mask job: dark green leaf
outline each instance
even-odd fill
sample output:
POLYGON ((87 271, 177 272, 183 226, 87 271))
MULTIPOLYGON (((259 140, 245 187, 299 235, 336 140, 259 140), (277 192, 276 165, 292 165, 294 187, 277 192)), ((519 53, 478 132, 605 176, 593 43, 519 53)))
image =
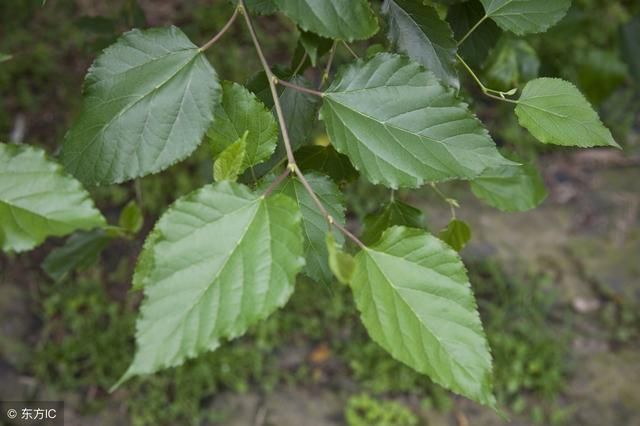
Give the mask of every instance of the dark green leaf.
POLYGON ((422 64, 438 78, 449 85, 459 88, 459 81, 455 67, 456 43, 453 37, 453 33, 448 23, 440 19, 435 9, 411 0, 385 0, 382 11, 388 16, 389 24, 389 30, 388 37, 398 50, 406 54, 414 60, 422 64))
POLYGON ((213 118, 213 112, 221 97, 216 73, 199 49, 176 27, 130 31, 102 53, 93 64, 85 80, 84 95, 84 108, 65 138, 62 151, 62 161, 66 168, 85 184, 117 183, 163 170, 190 155, 200 143, 213 118))
POLYGON ((535 51, 526 41, 513 38, 514 37, 504 35, 488 59, 485 73, 487 84, 493 88, 506 91, 516 88, 521 84, 538 77, 540 62, 535 51))
POLYGON ((71 271, 88 267, 95 263, 103 250, 111 240, 111 237, 107 236, 103 230, 98 229, 93 231, 77 233, 71 236, 66 242, 64 246, 52 250, 45 259, 42 264, 42 268, 47 275, 55 281, 60 281, 68 275, 71 271))
MULTIPOLYGON (((459 47, 459 53, 471 67, 479 69, 482 66, 489 53, 498 41, 501 31, 497 25, 492 20, 484 20, 459 47)), ((461 40, 467 33, 484 15, 484 10, 482 4, 477 0, 472 0, 467 2, 456 4, 450 7, 447 16, 447 20, 453 29, 456 40, 461 40)))
POLYGON ((623 55, 624 59, 628 65, 636 84, 640 86, 640 43, 637 42, 640 40, 640 15, 637 15, 620 29, 620 33, 623 55))
POLYGON ((356 304, 364 324, 371 338, 397 359, 441 385, 457 393, 494 408, 496 404, 492 391, 491 355, 464 266, 457 253, 441 241, 422 230, 395 227, 385 232, 377 244, 358 253, 355 258, 355 269, 351 282, 356 304))
POLYGON ((299 168, 304 172, 313 170, 327 175, 339 184, 350 182, 358 178, 358 172, 353 167, 346 156, 337 152, 331 145, 325 146, 312 145, 303 147, 294 152, 299 168))
POLYGON ((385 230, 393 226, 404 226, 414 228, 424 228, 425 224, 425 217, 422 211, 414 207, 397 200, 395 200, 385 205, 381 211, 367 216, 364 220, 363 231, 361 237, 361 241, 366 244, 372 244, 379 240, 385 230))
POLYGON ((450 88, 445 86, 421 65, 402 56, 390 54, 379 54, 366 62, 360 61, 345 68, 325 93, 322 113, 333 147, 349 157, 353 165, 373 183, 381 183, 392 188, 403 187, 419 187, 426 181, 441 181, 455 178, 470 179, 479 175, 487 168, 510 163, 499 154, 487 131, 450 88))
POLYGON ((439 235, 440 239, 446 243, 456 251, 461 251, 471 239, 471 230, 468 224, 462 221, 454 219, 449 223, 447 227, 440 231, 439 235))

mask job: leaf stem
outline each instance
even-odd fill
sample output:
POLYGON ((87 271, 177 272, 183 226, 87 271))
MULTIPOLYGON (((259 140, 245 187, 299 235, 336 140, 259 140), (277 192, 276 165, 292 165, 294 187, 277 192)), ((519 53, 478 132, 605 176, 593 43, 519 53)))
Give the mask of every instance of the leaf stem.
POLYGON ((458 60, 472 77, 481 89, 484 95, 493 99, 499 100, 505 102, 516 104, 518 104, 518 101, 510 99, 505 96, 513 96, 516 92, 516 88, 506 92, 500 91, 493 89, 487 88, 467 63, 463 59, 459 54, 455 54, 458 60))
MULTIPOLYGON (((238 0, 238 5, 237 10, 243 15, 255 48, 268 80, 272 96, 282 135, 282 139, 286 150, 288 163, 286 171, 277 178, 265 192, 265 196, 269 194, 292 172, 299 178, 303 186, 310 196, 327 221, 330 229, 333 225, 338 229, 346 236, 356 243, 360 248, 367 248, 361 241, 345 228, 334 220, 315 193, 313 189, 300 170, 296 163, 287 129, 285 120, 276 86, 277 82, 284 85, 273 73, 267 61, 257 37, 253 24, 246 8, 244 0, 238 0)), ((329 69, 335 52, 336 43, 334 43, 331 56, 329 60, 329 69)), ((316 92, 321 96, 324 95, 320 92, 316 92)), ((301 88, 300 85, 292 88, 301 88)), ((303 88, 307 91, 310 89, 303 88)))
POLYGON ((336 40, 335 40, 330 50, 328 61, 324 70, 321 81, 319 87, 320 88, 322 88, 329 78, 329 76, 335 55, 338 41, 336 40))
POLYGON ((488 17, 486 13, 474 26, 470 28, 468 32, 457 42, 457 47, 461 46, 464 42, 488 17))
POLYGON ((321 97, 325 96, 323 92, 311 89, 283 80, 276 78, 275 83, 278 84, 291 88, 298 91, 310 94, 316 96, 321 97))
POLYGON ((308 57, 308 53, 305 51, 303 55, 301 60, 293 72, 293 74, 294 76, 298 74, 301 70, 304 64, 308 57))
POLYGON ((234 11, 234 12, 230 18, 220 31, 211 39, 204 45, 200 47, 200 51, 205 51, 218 41, 229 29, 235 21, 239 12, 239 6, 234 11))
POLYGON ((436 194, 441 198, 449 205, 451 213, 452 219, 456 219, 456 208, 459 208, 460 206, 457 200, 454 199, 446 196, 436 185, 434 182, 431 182, 430 185, 436 194))
POLYGON ((352 49, 346 41, 342 40, 342 43, 344 46, 355 59, 360 59, 359 55, 352 49))
POLYGON ((288 168, 274 180, 265 191, 263 195, 265 198, 269 196, 283 181, 283 180, 287 178, 291 172, 291 168, 288 168))
POLYGON ((264 70, 267 77, 280 127, 289 165, 295 166, 295 160, 282 108, 277 90, 275 84, 278 79, 273 73, 265 57, 258 39, 251 19, 246 9, 244 0, 239 0, 239 4, 237 10, 243 15, 257 53, 264 70))

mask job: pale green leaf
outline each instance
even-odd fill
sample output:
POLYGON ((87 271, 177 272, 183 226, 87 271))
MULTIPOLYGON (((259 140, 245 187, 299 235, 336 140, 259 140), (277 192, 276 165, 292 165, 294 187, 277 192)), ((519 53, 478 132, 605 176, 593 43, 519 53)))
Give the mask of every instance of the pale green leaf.
POLYGON ((52 250, 47 256, 41 265, 44 272, 54 281, 60 281, 64 278, 72 271, 78 269, 82 269, 92 265, 97 261, 102 251, 112 239, 101 228, 87 232, 83 232, 72 235, 63 246, 52 250))
POLYGON ((540 78, 530 81, 524 88, 515 111, 521 125, 540 141, 544 143, 568 146, 590 147, 595 146, 618 146, 610 132, 601 122, 596 112, 578 89, 572 84, 564 80, 552 78, 540 78))
POLYGON ((371 38, 378 30, 377 20, 367 0, 273 0, 279 9, 303 29, 328 38, 350 41, 371 38))
POLYGON ((354 168, 346 156, 337 152, 331 145, 326 146, 310 145, 301 148, 295 152, 295 156, 298 166, 303 172, 312 171, 316 171, 327 175, 339 184, 350 182, 358 178, 358 172, 354 168))
POLYGON ((373 183, 381 183, 390 187, 419 187, 426 181, 440 181, 457 178, 472 179, 488 168, 511 163, 499 154, 487 131, 451 89, 443 85, 432 73, 405 57, 392 54, 379 54, 365 62, 359 61, 345 68, 325 93, 321 112, 333 145, 338 151, 347 155, 355 167, 373 183))
POLYGON ((200 143, 213 118, 213 112, 219 102, 220 90, 216 73, 199 49, 176 26, 168 28, 130 31, 102 53, 93 64, 85 80, 83 110, 65 137, 62 152, 62 162, 69 171, 85 184, 98 184, 117 183, 163 170, 190 155, 200 143))
POLYGON ((243 165, 246 157, 247 139, 248 131, 245 131, 244 135, 234 143, 227 147, 218 157, 214 164, 213 175, 215 181, 220 181, 227 180, 235 182, 244 169, 245 169, 243 165))
POLYGON ((451 86, 459 88, 458 76, 455 68, 456 58, 456 42, 453 37, 453 33, 448 23, 442 20, 434 8, 411 0, 386 0, 381 11, 388 16, 389 26, 388 37, 397 49, 423 65, 442 81, 451 86))
MULTIPOLYGON (((328 223, 298 178, 293 177, 284 182, 276 191, 293 198, 299 206, 302 216, 302 226, 304 238, 304 249, 306 261, 305 274, 316 281, 329 285, 332 280, 332 274, 328 262, 328 256, 325 236, 328 230, 328 223)), ((310 173, 305 175, 308 182, 335 222, 345 224, 344 203, 342 194, 334 183, 325 176, 314 173, 310 173)), ((344 240, 343 235, 334 229, 335 238, 341 245, 344 240)))
POLYGON ((455 250, 459 252, 464 248, 471 238, 471 230, 468 224, 462 221, 454 219, 439 233, 439 238, 455 250))
POLYGON ((330 269, 339 281, 344 284, 349 284, 353 275, 353 272, 355 268, 355 262, 354 257, 342 250, 342 245, 337 243, 333 233, 327 232, 326 237, 326 244, 328 252, 328 262, 330 269))
POLYGON ((441 241, 422 230, 399 227, 395 227, 386 231, 378 243, 358 253, 355 258, 356 264, 351 283, 357 307, 360 312, 362 320, 371 338, 386 350, 395 358, 450 390, 491 407, 495 407, 496 402, 492 392, 492 376, 491 355, 464 266, 457 253, 441 241))
POLYGON ((8 61, 12 59, 13 57, 12 55, 3 53, 0 52, 0 63, 8 61))
POLYGON ((135 375, 148 374, 164 368, 180 365, 186 360, 207 351, 215 350, 223 340, 233 339, 245 333, 248 327, 265 318, 286 303, 293 291, 296 275, 304 265, 300 210, 295 203, 286 196, 275 194, 266 198, 251 192, 247 187, 235 183, 223 182, 204 187, 178 200, 160 219, 151 235, 152 242, 145 245, 142 257, 143 278, 138 278, 144 285, 145 297, 140 309, 136 334, 137 349, 133 362, 118 384, 135 375))
POLYGON ((207 133, 212 149, 215 158, 232 144, 239 140, 248 132, 246 136, 246 152, 242 170, 256 165, 268 159, 274 152, 278 138, 278 126, 273 116, 264 104, 257 99, 255 95, 239 84, 225 81, 222 85, 223 90, 222 107, 216 110, 214 123, 207 133))
POLYGON ((65 173, 60 165, 47 158, 44 151, 35 147, 0 143, 0 248, 6 252, 12 251, 19 252, 28 250, 40 244, 49 236, 65 236, 76 230, 88 230, 106 225, 105 219, 95 207, 88 193, 77 180, 65 173))
POLYGON ((132 234, 139 232, 142 227, 144 222, 144 218, 141 210, 135 200, 131 200, 121 211, 118 223, 120 227, 132 234))
POLYGON ((548 195, 543 180, 535 166, 528 164, 521 166, 505 166, 485 171, 482 175, 471 182, 471 188, 475 196, 483 200, 490 205, 504 211, 524 211, 532 209, 541 204, 548 195))
POLYGON ((394 226, 402 226, 416 228, 424 228, 425 224, 425 217, 422 211, 412 206, 397 200, 394 200, 384 206, 381 211, 368 215, 364 220, 361 240, 366 244, 371 244, 376 242, 387 228, 394 226))
POLYGON ((486 16, 492 19, 503 29, 519 35, 544 32, 563 18, 571 5, 571 0, 480 0, 485 8, 486 16))

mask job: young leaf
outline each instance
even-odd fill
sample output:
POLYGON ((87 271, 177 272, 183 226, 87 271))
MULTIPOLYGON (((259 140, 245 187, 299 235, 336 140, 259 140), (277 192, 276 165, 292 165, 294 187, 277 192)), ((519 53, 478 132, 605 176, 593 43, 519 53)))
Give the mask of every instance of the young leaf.
POLYGON ((89 195, 79 182, 65 173, 60 165, 48 159, 44 151, 31 146, 0 143, 0 249, 6 252, 12 251, 19 252, 28 250, 40 244, 49 236, 65 236, 77 230, 88 230, 106 225, 105 219, 95 207, 89 195))
POLYGON ((446 87, 420 65, 402 56, 390 54, 379 54, 366 62, 358 61, 346 68, 325 93, 321 112, 334 148, 349 157, 353 165, 373 183, 381 183, 392 188, 403 187, 419 187, 426 181, 441 181, 455 178, 470 179, 479 175, 487 168, 510 163, 499 154, 488 133, 463 102, 458 99, 452 89, 446 87))
POLYGON ((361 318, 371 338, 397 359, 419 372, 428 376, 435 382, 457 393, 494 408, 496 403, 492 390, 491 355, 464 266, 457 253, 441 241, 422 230, 395 227, 386 231, 379 242, 357 254, 351 285, 361 318))
POLYGON ((540 78, 531 81, 525 86, 515 111, 521 125, 540 141, 544 143, 568 146, 590 147, 595 146, 610 146, 619 147, 610 132, 602 123, 597 114, 585 98, 574 85, 564 80, 552 78, 540 78))
POLYGON ((434 8, 411 0, 386 0, 381 11, 388 16, 389 24, 389 30, 388 37, 397 49, 423 65, 442 81, 451 86, 459 88, 458 76, 455 68, 456 42, 453 37, 453 33, 448 23, 442 20, 434 8))
POLYGON ((342 245, 337 243, 333 233, 328 232, 326 235, 326 245, 328 252, 328 262, 330 269, 339 281, 344 284, 349 284, 352 277, 355 266, 354 258, 349 254, 342 250, 342 245))
POLYGON ((220 89, 216 73, 199 49, 176 27, 144 30, 132 30, 124 35, 97 58, 86 77, 84 91, 84 108, 65 138, 62 150, 62 162, 69 171, 85 184, 98 184, 117 183, 163 170, 191 154, 200 143, 213 118, 213 112, 220 99, 220 89))
POLYGON ((537 77, 540 66, 540 61, 535 50, 524 40, 517 39, 512 36, 503 36, 488 59, 488 65, 485 72, 487 83, 494 88, 507 91, 537 77))
POLYGON ((378 24, 375 16, 367 0, 351 0, 347 2, 343 0, 273 0, 281 11, 306 31, 310 31, 327 38, 350 41, 371 38, 378 30, 378 24))
MULTIPOLYGON (((490 51, 492 50, 498 41, 502 32, 495 22, 485 19, 466 39, 458 48, 459 53, 465 60, 470 65, 475 68, 481 68, 490 51)), ((447 19, 453 29, 456 40, 461 40, 475 24, 481 20, 484 16, 484 10, 482 4, 477 0, 471 0, 466 2, 455 4, 448 8, 447 19)))
POLYGON ((364 220, 361 241, 366 244, 371 244, 376 242, 387 228, 394 226, 403 226, 415 228, 424 228, 425 224, 425 217, 422 211, 401 201, 395 200, 386 205, 381 211, 367 216, 364 220))
POLYGON ((127 231, 131 234, 135 234, 139 232, 142 227, 144 222, 144 218, 141 210, 135 200, 131 200, 122 210, 118 222, 119 226, 127 231))
POLYGON ((274 152, 278 138, 278 126, 273 116, 266 106, 244 87, 236 83, 224 81, 222 85, 223 92, 222 107, 216 110, 214 123, 207 133, 212 149, 215 158, 231 145, 246 135, 246 153, 242 165, 242 170, 256 165, 268 159, 274 152))
POLYGON ((471 182, 471 188, 474 195, 494 207, 507 212, 530 210, 540 205, 547 195, 543 180, 535 166, 527 164, 522 166, 505 166, 488 170, 471 182))
POLYGON ((101 228, 87 232, 83 232, 77 233, 71 236, 62 247, 56 248, 49 253, 41 265, 44 272, 53 280, 57 282, 66 277, 68 273, 76 269, 85 268, 95 263, 102 251, 112 239, 101 228))
MULTIPOLYGON (((310 278, 327 285, 331 284, 332 275, 328 262, 328 256, 325 238, 328 227, 327 220, 318 209, 312 199, 299 180, 294 177, 289 179, 276 190, 281 193, 290 197, 298 203, 302 216, 302 226, 304 237, 304 247, 306 262, 304 271, 310 278)), ((306 175, 307 180, 320 200, 337 223, 345 224, 344 203, 341 193, 334 183, 325 176, 313 173, 306 175)), ((335 239, 341 244, 345 241, 343 235, 334 229, 335 239)))
POLYGON ((486 16, 492 19, 503 29, 519 35, 544 32, 563 18, 571 5, 571 0, 480 0, 485 8, 486 16))
POLYGON ((292 67, 298 66, 305 52, 307 52, 309 64, 315 67, 317 63, 318 58, 330 51, 333 44, 333 40, 319 36, 313 33, 302 30, 300 32, 299 45, 294 54, 292 62, 292 67))
POLYGON ((471 239, 471 230, 468 224, 462 221, 454 219, 447 225, 447 227, 440 231, 439 238, 451 247, 458 252, 462 250, 471 239))
POLYGON ((148 374, 167 367, 175 366, 206 351, 215 350, 223 339, 233 339, 243 334, 248 327, 265 318, 286 303, 293 291, 296 275, 304 265, 301 226, 301 215, 296 204, 287 197, 277 194, 266 198, 253 193, 243 185, 225 182, 204 187, 178 200, 160 219, 151 235, 152 243, 146 244, 142 255, 144 277, 138 280, 144 284, 145 299, 142 304, 136 332, 137 350, 132 364, 116 386, 134 375, 148 374))
POLYGON ((218 157, 214 164, 213 175, 215 181, 219 182, 225 180, 235 182, 242 171, 244 171, 243 163, 245 162, 247 145, 246 141, 247 139, 248 131, 245 131, 244 135, 234 143, 227 147, 218 157))
POLYGON ((295 152, 295 156, 299 167, 303 172, 312 171, 316 171, 329 176, 338 184, 348 183, 358 178, 358 172, 353 167, 348 158, 344 155, 339 153, 330 145, 326 146, 312 145, 302 147, 295 152))

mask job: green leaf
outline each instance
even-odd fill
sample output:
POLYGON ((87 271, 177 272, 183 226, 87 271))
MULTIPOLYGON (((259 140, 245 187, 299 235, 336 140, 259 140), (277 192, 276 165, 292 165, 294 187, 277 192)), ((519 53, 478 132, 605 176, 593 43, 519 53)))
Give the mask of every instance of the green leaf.
POLYGON ((441 181, 455 178, 470 179, 479 175, 487 168, 509 163, 498 152, 487 131, 450 88, 446 87, 420 65, 402 56, 390 54, 379 54, 365 62, 359 61, 345 68, 325 93, 321 112, 334 148, 349 157, 353 165, 374 184, 381 183, 392 188, 403 187, 419 187, 426 181, 441 181))
POLYGON ((65 173, 60 165, 48 159, 43 150, 31 146, 0 143, 0 248, 6 252, 14 251, 19 252, 28 250, 40 244, 49 236, 65 236, 77 230, 88 230, 106 225, 105 219, 95 207, 89 195, 79 182, 65 173))
POLYGON ((624 60, 628 65, 636 84, 640 86, 640 45, 637 40, 640 40, 640 15, 636 15, 620 29, 620 34, 622 51, 624 60))
MULTIPOLYGON (((470 65, 474 68, 480 68, 483 64, 489 53, 494 47, 498 41, 502 32, 498 26, 491 20, 485 19, 467 38, 458 48, 459 53, 465 60, 470 65)), ((482 4, 477 0, 472 0, 466 2, 453 5, 449 8, 447 15, 447 20, 453 29, 456 40, 461 40, 475 24, 481 20, 484 16, 484 10, 482 4)))
POLYGON ((439 235, 440 239, 446 243, 456 251, 461 251, 471 239, 471 230, 468 224, 462 221, 454 219, 447 225, 447 227, 440 231, 439 235))
POLYGON ((246 135, 246 154, 242 164, 242 170, 256 165, 268 159, 274 152, 278 138, 278 126, 272 114, 263 103, 244 87, 236 83, 224 81, 222 85, 223 90, 222 107, 216 110, 214 123, 207 133, 212 149, 215 158, 231 145, 246 135))
POLYGON ((91 67, 85 81, 83 110, 65 137, 62 152, 62 162, 69 171, 86 184, 100 184, 117 183, 163 170, 190 155, 200 143, 213 118, 213 114, 220 97, 220 89, 216 73, 199 49, 176 27, 144 30, 133 30, 127 33, 100 55, 91 67))
POLYGON ((102 251, 112 239, 101 229, 97 229, 92 231, 77 233, 71 236, 62 247, 56 248, 49 253, 42 264, 43 271, 52 279, 57 282, 62 280, 72 271, 78 269, 83 269, 92 265, 96 262, 102 251))
POLYGON ((330 269, 339 281, 344 284, 349 284, 353 275, 353 272, 355 268, 355 261, 353 257, 342 250, 342 245, 337 243, 333 233, 328 232, 326 235, 326 245, 328 252, 328 261, 330 269))
POLYGON ((563 18, 571 5, 571 0, 480 0, 485 8, 486 16, 492 19, 503 29, 519 35, 544 32, 563 18))
POLYGON ((302 147, 295 152, 295 156, 298 166, 303 172, 312 171, 316 171, 329 176, 338 184, 348 183, 358 178, 358 173, 345 155, 338 153, 331 145, 325 146, 312 145, 302 147))
POLYGON ((220 181, 227 180, 235 182, 242 171, 244 171, 243 163, 245 162, 247 145, 246 140, 249 132, 245 131, 244 135, 234 143, 227 147, 218 157, 214 164, 213 175, 215 181, 220 181))
POLYGON ((123 209, 120 214, 119 221, 119 226, 127 231, 131 234, 135 234, 139 232, 142 227, 144 222, 144 218, 141 210, 135 200, 131 200, 123 209))
POLYGON ((564 80, 552 78, 540 78, 531 81, 525 86, 515 111, 521 125, 540 141, 544 143, 568 146, 590 147, 595 146, 610 146, 619 147, 610 132, 602 123, 597 114, 585 98, 574 85, 564 80))
POLYGON ((540 205, 548 195, 543 180, 535 166, 529 164, 521 166, 505 166, 485 171, 482 175, 471 182, 471 188, 474 195, 494 207, 507 212, 530 210, 540 205))
POLYGON ((434 8, 411 0, 386 0, 381 11, 388 16, 389 24, 388 38, 397 49, 423 65, 434 73, 436 77, 447 84, 456 88, 460 86, 455 66, 457 49, 452 30, 447 22, 442 20, 434 8))
POLYGON ((377 20, 367 0, 351 0, 347 2, 343 0, 273 0, 280 10, 304 30, 313 32, 324 37, 349 41, 367 39, 374 35, 378 30, 377 20))
MULTIPOLYGON (((304 237, 304 249, 306 261, 305 274, 314 280, 327 285, 331 284, 332 275, 328 262, 328 255, 325 238, 328 228, 328 223, 298 178, 292 177, 280 186, 276 191, 288 196, 296 201, 302 214, 302 226, 304 237)), ((344 203, 342 194, 334 183, 325 176, 311 173, 305 176, 319 199, 336 222, 345 225, 344 203)), ((335 238, 341 245, 344 240, 343 235, 334 229, 335 238)))
POLYGON ((419 372, 428 376, 435 382, 457 393, 494 408, 496 403, 492 390, 491 355, 464 266, 457 253, 441 241, 422 230, 394 227, 384 233, 381 240, 377 244, 358 253, 355 258, 355 269, 351 282, 356 304, 364 324, 371 338, 397 359, 419 372))
POLYGON ((422 211, 412 206, 397 200, 395 200, 385 205, 381 211, 367 216, 364 220, 361 241, 366 244, 372 244, 379 240, 384 231, 393 226, 403 226, 415 228, 424 228, 425 224, 425 217, 422 211))
POLYGON ((137 350, 132 364, 116 386, 135 375, 148 374, 164 368, 180 365, 187 359, 217 348, 223 339, 229 340, 240 336, 252 325, 265 318, 286 303, 293 291, 296 275, 304 265, 302 236, 300 224, 301 215, 295 203, 287 197, 277 194, 266 198, 255 194, 243 185, 225 182, 204 187, 178 200, 160 219, 151 235, 152 242, 146 245, 141 256, 144 277, 137 280, 144 284, 145 299, 141 305, 136 334, 137 350))
POLYGON ((297 66, 302 59, 305 51, 307 53, 309 63, 314 67, 316 66, 318 58, 330 51, 333 44, 333 40, 319 36, 313 33, 302 30, 300 30, 299 46, 296 50, 292 62, 292 67, 297 66))
POLYGON ((12 59, 13 57, 13 56, 9 54, 5 54, 0 52, 0 63, 8 61, 12 59))

